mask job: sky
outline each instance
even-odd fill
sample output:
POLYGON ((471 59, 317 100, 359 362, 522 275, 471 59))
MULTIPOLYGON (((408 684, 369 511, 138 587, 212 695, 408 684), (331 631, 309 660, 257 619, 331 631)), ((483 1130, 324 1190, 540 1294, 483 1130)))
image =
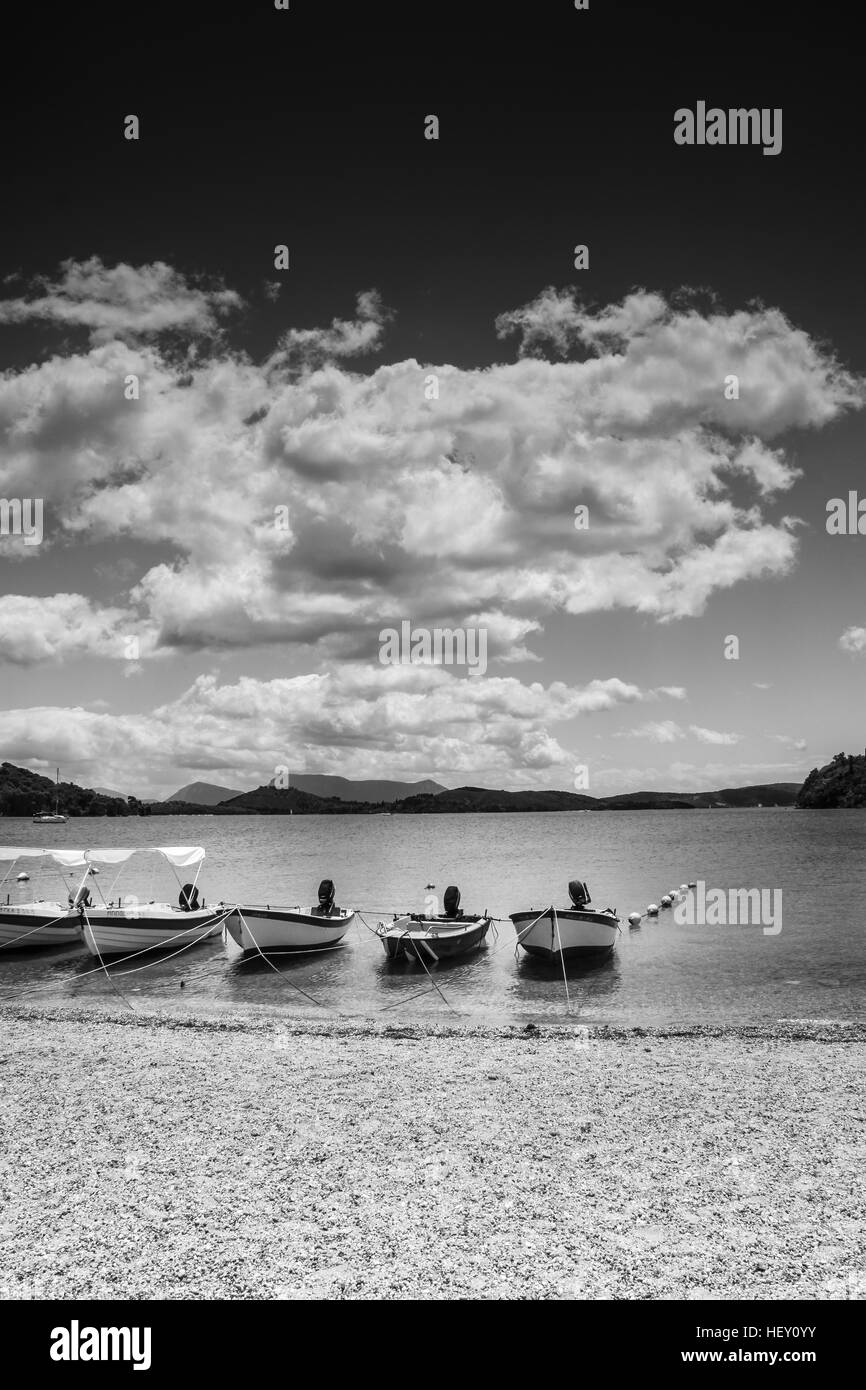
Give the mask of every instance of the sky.
POLYGON ((42 82, 5 93, 1 124, 8 217, 0 239, 0 500, 42 501, 42 541, 0 534, 0 757, 139 796, 162 796, 195 779, 245 789, 267 783, 280 769, 514 788, 691 790, 801 779, 839 750, 862 751, 866 624, 863 534, 829 535, 828 503, 866 494, 862 149, 864 130, 847 38, 829 6, 821 33, 797 29, 780 8, 726 6, 703 16, 616 4, 477 7, 472 28, 465 7, 331 7, 293 2, 288 13, 263 6, 229 17, 158 7, 84 31, 74 15, 58 13, 41 33, 42 82), (782 109, 783 149, 676 145, 674 111, 697 105, 782 109), (381 632, 402 625, 484 633, 486 669, 438 663, 383 664, 381 632), (139 116, 139 139, 123 138, 127 115, 139 116))

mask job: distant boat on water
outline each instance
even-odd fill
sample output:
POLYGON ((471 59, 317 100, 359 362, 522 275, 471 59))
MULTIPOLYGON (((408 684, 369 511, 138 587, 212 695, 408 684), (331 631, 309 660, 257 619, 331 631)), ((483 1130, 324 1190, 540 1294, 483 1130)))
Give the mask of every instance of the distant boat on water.
MULTIPOLYGON (((66 823, 67 817, 59 813, 59 793, 56 789, 55 793, 54 812, 45 812, 33 815, 33 824, 55 824, 66 823)), ((59 788, 59 767, 56 770, 56 788, 59 788)))

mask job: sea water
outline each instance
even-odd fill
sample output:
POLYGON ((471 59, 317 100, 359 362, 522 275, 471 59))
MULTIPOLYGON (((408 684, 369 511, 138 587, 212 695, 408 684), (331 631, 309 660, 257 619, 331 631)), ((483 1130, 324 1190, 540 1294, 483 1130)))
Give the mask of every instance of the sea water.
MULTIPOLYGON (((421 1017, 493 1023, 572 1020, 621 1025, 765 1024, 783 1020, 864 1021, 866 970, 866 811, 801 811, 768 808, 739 810, 433 815, 170 817, 70 820, 66 825, 34 827, 29 820, 3 819, 0 843, 72 847, 201 844, 208 850, 199 883, 208 901, 312 905, 321 879, 334 879, 337 903, 361 910, 343 946, 329 953, 275 958, 278 973, 259 957, 231 965, 218 938, 166 960, 150 956, 110 966, 114 984, 82 947, 0 953, 0 998, 34 1002, 119 1001, 116 985, 136 1007, 194 1011, 199 1007, 327 1018, 336 1014, 399 1022, 421 1017), (547 964, 516 953, 511 911, 568 904, 567 883, 574 878, 587 880, 595 907, 616 907, 623 927, 611 960, 597 966, 547 964), (398 911, 421 911, 450 884, 459 885, 467 914, 487 910, 500 919, 485 951, 434 967, 429 978, 419 964, 389 964, 373 929, 398 911), (754 889, 779 895, 782 928, 768 933, 759 922, 679 925, 670 909, 630 930, 626 918, 681 884, 698 880, 715 890, 754 889)), ((155 856, 140 856, 118 870, 105 865, 98 880, 106 898, 130 895, 176 902, 179 888, 168 865, 155 856)), ((74 881, 46 860, 16 867, 1 897, 56 896, 74 881), (18 889, 14 879, 25 866, 32 882, 18 889)))

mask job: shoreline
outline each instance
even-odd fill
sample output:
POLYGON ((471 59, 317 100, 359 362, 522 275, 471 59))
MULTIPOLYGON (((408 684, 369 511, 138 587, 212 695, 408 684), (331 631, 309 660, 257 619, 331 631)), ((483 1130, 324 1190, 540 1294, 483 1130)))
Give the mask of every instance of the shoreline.
POLYGON ((134 1014, 105 1006, 0 1005, 0 1118, 4 1131, 0 1223, 6 1255, 0 1298, 483 1299, 865 1298, 866 1237, 861 1191, 863 1123, 864 1026, 798 1022, 761 1027, 597 1028, 562 1024, 527 1027, 207 1014, 134 1014))
POLYGON ((388 1023, 366 1015, 320 1018, 258 1004, 254 1011, 208 1007, 137 1010, 101 1003, 49 1004, 26 1004, 0 999, 0 1027, 6 1019, 51 1023, 83 1023, 224 1033, 267 1033, 277 1023, 281 1031, 296 1036, 332 1036, 363 1038, 475 1038, 508 1041, 544 1040, 573 1040, 576 1034, 599 1041, 626 1043, 637 1039, 722 1040, 832 1043, 842 1045, 866 1042, 866 1022, 823 1019, 789 1019, 760 1024, 715 1024, 681 1023, 661 1025, 637 1025, 583 1024, 578 1013, 570 1022, 513 1023, 455 1022, 438 1017, 434 1020, 415 1017, 404 1023, 388 1023))

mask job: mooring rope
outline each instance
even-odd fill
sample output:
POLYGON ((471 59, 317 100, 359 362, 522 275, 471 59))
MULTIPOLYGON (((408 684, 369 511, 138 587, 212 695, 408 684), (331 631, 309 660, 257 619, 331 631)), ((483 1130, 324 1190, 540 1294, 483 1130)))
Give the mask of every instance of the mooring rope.
POLYGON ((116 984, 106 966, 92 930, 87 913, 86 906, 82 903, 80 909, 81 913, 84 918, 91 933, 91 939, 102 968, 113 988, 132 1011, 137 1013, 139 1012, 123 993, 116 984))
POLYGON ((434 979, 421 955, 419 948, 419 944, 413 939, 408 930, 404 935, 408 936, 418 959, 430 981, 440 995, 443 1001, 449 1009, 456 1014, 459 1012, 451 1006, 443 991, 434 979))
POLYGON ((279 977, 318 1007, 322 1008, 341 1017, 347 1017, 329 1005, 323 1003, 293 981, 289 979, 285 972, 278 970, 262 951, 239 906, 235 909, 243 926, 248 933, 259 955, 265 962, 279 977))
POLYGON ((552 904, 550 910, 553 916, 553 923, 555 928, 559 949, 559 954, 563 977, 567 1004, 567 1012, 571 1014, 571 1004, 564 955, 562 946, 561 935, 559 929, 558 918, 555 907, 552 904))

